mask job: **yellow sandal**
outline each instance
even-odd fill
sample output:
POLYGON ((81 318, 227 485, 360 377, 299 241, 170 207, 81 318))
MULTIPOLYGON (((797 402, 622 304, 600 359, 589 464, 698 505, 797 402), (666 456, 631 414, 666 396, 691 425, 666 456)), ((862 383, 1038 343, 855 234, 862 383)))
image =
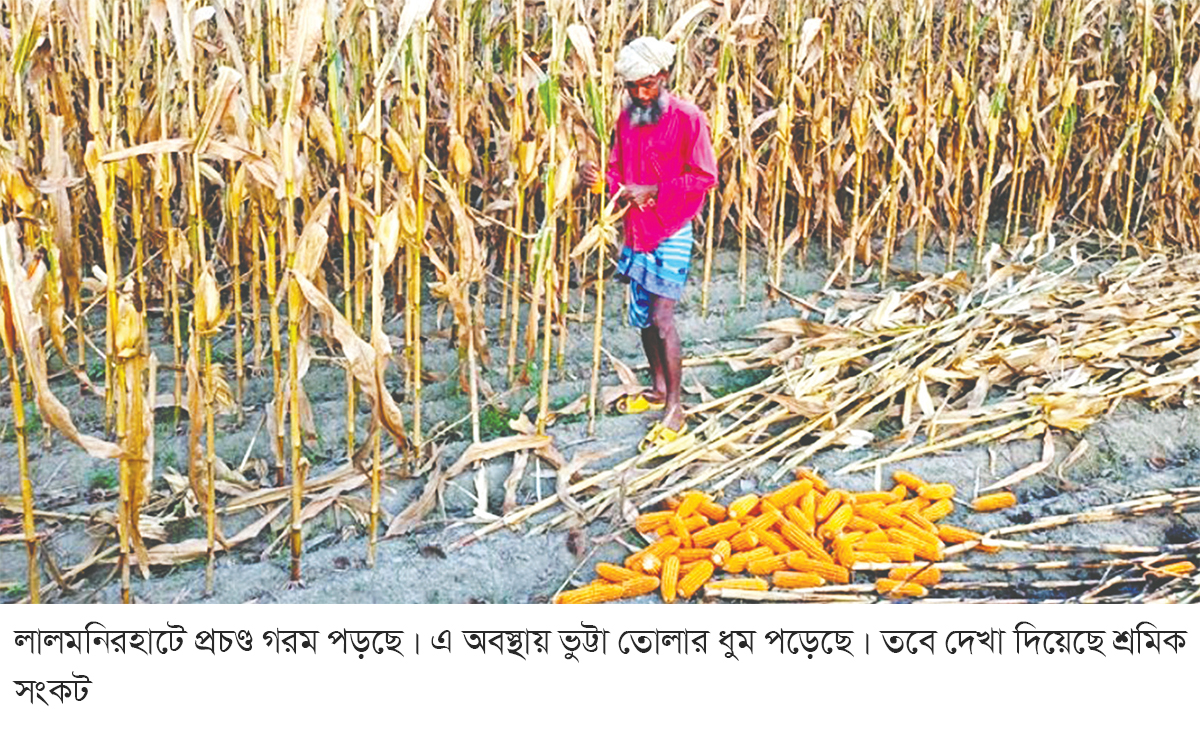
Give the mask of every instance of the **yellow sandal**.
POLYGON ((695 438, 689 434, 686 423, 677 431, 669 428, 660 422, 656 422, 650 429, 638 446, 638 452, 643 453, 653 450, 656 455, 671 455, 681 452, 691 446, 694 442, 695 438))
POLYGON ((634 396, 627 395, 618 399, 615 406, 618 412, 625 414, 638 414, 653 410, 660 410, 665 408, 665 402, 654 402, 646 398, 644 394, 638 394, 634 396))

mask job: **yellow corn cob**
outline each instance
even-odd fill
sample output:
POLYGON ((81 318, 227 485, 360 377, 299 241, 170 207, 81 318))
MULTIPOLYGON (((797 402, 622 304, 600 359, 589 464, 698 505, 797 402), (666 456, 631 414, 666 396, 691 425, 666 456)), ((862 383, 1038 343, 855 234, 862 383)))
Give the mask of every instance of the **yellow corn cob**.
POLYGON ((789 505, 783 509, 785 517, 805 532, 811 534, 815 531, 812 517, 806 516, 799 508, 794 505, 789 505))
POLYGON ((904 521, 902 517, 887 510, 877 504, 867 504, 865 505, 860 505, 855 509, 857 516, 867 519, 883 527, 901 527, 904 521))
POLYGON ((801 555, 789 554, 786 559, 787 566, 797 571, 815 573, 828 581, 843 584, 850 583, 850 571, 839 565, 809 558, 801 555))
POLYGON ((645 553, 638 561, 639 569, 646 574, 657 575, 660 573, 663 559, 652 553, 645 553))
POLYGON ((752 493, 743 496, 731 502, 727 509, 727 514, 730 520, 734 520, 745 517, 750 515, 758 505, 759 501, 758 495, 752 493))
POLYGON ((854 507, 850 504, 841 504, 825 521, 819 530, 819 534, 826 539, 832 539, 839 535, 853 516, 854 507))
POLYGON ((687 563, 681 562, 680 567, 680 576, 685 575, 689 571, 696 567, 701 561, 696 559, 695 561, 685 562, 687 563))
POLYGON ((821 500, 817 506, 815 516, 815 522, 820 523, 824 522, 838 507, 841 503, 842 497, 840 493, 836 491, 829 491, 821 500))
POLYGON ((710 559, 713 551, 708 548, 680 548, 673 554, 680 559, 680 563, 688 563, 693 561, 710 559))
POLYGON ((855 531, 871 532, 881 529, 877 523, 855 514, 847 524, 847 529, 855 531))
POLYGON ((712 581, 707 584, 705 588, 719 590, 724 589, 762 591, 768 590, 768 585, 765 580, 757 578, 741 578, 737 579, 727 579, 716 581, 712 581))
POLYGON ((847 568, 852 568, 858 560, 855 552, 851 546, 851 541, 844 536, 837 538, 834 542, 834 556, 836 561, 841 565, 847 568))
POLYGON ((891 559, 886 555, 881 553, 864 551, 860 550, 855 550, 855 555, 858 563, 874 563, 883 564, 890 563, 891 559))
POLYGON ((767 496, 765 501, 769 502, 777 508, 781 509, 793 503, 798 500, 812 488, 812 482, 807 479, 800 479, 785 486, 767 496))
POLYGON ((660 585, 660 578, 653 576, 641 576, 624 581, 619 584, 623 590, 622 598, 631 598, 644 595, 652 592, 658 589, 660 585))
POLYGON ((696 563, 695 567, 679 580, 677 587, 678 594, 684 598, 690 598, 712 575, 714 571, 714 567, 710 561, 700 561, 696 563))
POLYGON ((670 511, 674 512, 680 506, 681 500, 679 497, 670 497, 665 500, 665 505, 670 511))
POLYGON ((662 598, 665 603, 671 603, 675 600, 676 594, 676 590, 680 569, 680 559, 673 555, 668 557, 662 567, 661 580, 661 592, 662 598))
POLYGON ((921 497, 927 499, 934 501, 951 498, 955 495, 955 489, 952 484, 944 483, 932 484, 922 487, 918 492, 921 497))
POLYGON ((772 506, 764 500, 760 505, 761 513, 748 521, 743 529, 756 533, 763 530, 768 530, 784 518, 779 510, 772 506))
POLYGON ((1147 575, 1162 577, 1174 577, 1185 576, 1196 570, 1196 565, 1189 561, 1182 561, 1147 569, 1147 575))
POLYGON ((891 492, 864 492, 849 495, 853 504, 883 503, 890 503, 896 500, 891 492))
POLYGON ((732 543, 728 540, 722 540, 717 542, 711 550, 709 558, 715 566, 722 566, 732 553, 732 543))
POLYGON ((752 549, 759 545, 759 539, 756 533, 743 530, 735 535, 730 540, 731 546, 734 551, 740 552, 752 549))
POLYGON ((876 589, 879 594, 886 594, 895 597, 923 597, 928 595, 928 591, 925 587, 915 583, 906 583, 891 579, 880 579, 876 581, 876 589))
POLYGON ((582 587, 571 591, 563 592, 554 598, 555 603, 564 604, 584 604, 605 602, 621 598, 624 594, 624 589, 620 584, 602 583, 582 587))
POLYGON ((688 532, 691 533, 708 526, 709 520, 701 514, 694 514, 684 518, 683 523, 688 532))
POLYGON ((701 515, 714 522, 720 522, 725 520, 727 515, 727 511, 725 507, 712 501, 703 501, 696 511, 701 515))
POLYGON ((994 554, 999 553, 1002 549, 1002 547, 998 545, 986 544, 981 542, 973 549, 979 552, 994 554))
POLYGON ((815 490, 809 492, 802 497, 799 506, 799 511, 807 519, 807 523, 800 526, 810 532, 815 530, 816 522, 816 509, 818 502, 818 495, 815 490))
POLYGON ((1014 506, 1017 502, 1015 495, 1010 492, 999 492, 978 497, 971 503, 975 512, 990 512, 1014 506))
POLYGON ((745 570, 747 565, 753 561, 768 558, 775 554, 774 551, 766 547, 760 547, 747 551, 733 554, 727 560, 724 566, 724 570, 729 573, 738 574, 745 570))
POLYGON ((605 562, 597 563, 595 570, 597 574, 602 578, 610 582, 618 583, 638 577, 643 575, 635 571, 605 562))
POLYGON ((825 580, 815 573, 809 572, 785 571, 776 571, 772 577, 772 583, 775 588, 812 588, 824 585, 825 580))
POLYGON ((924 542, 925 544, 937 547, 942 545, 942 542, 938 536, 911 522, 907 522, 901 530, 924 542))
POLYGON ((898 484, 892 488, 892 495, 891 502, 897 502, 905 500, 909 491, 908 487, 907 487, 902 484, 898 484))
POLYGON ((752 561, 748 563, 746 571, 753 575, 768 575, 776 571, 786 569, 788 565, 786 558, 791 553, 783 555, 776 555, 765 559, 752 561))
POLYGON ((691 537, 685 526, 682 518, 677 513, 669 519, 669 526, 674 536, 678 538, 680 547, 692 547, 691 537))
POLYGON ((939 539, 948 544, 955 544, 977 539, 982 538, 981 534, 967 529, 955 526, 942 524, 937 526, 937 532, 939 539))
POLYGON ((932 535, 936 536, 937 532, 937 526, 925 518, 921 513, 922 509, 915 509, 903 516, 906 521, 905 528, 912 526, 932 535))
POLYGON ((954 503, 949 499, 944 499, 935 502, 920 512, 920 516, 931 522, 936 522, 952 513, 954 508, 954 503))
POLYGON ((891 570, 887 578, 898 581, 906 581, 926 586, 935 585, 941 581, 941 571, 935 568, 899 567, 891 570))
POLYGON ((894 481, 912 491, 919 491, 922 487, 926 486, 926 482, 915 475, 905 471, 896 471, 893 475, 894 481))
POLYGON ((823 493, 827 491, 828 487, 825 481, 813 471, 806 468, 802 468, 797 471, 798 478, 806 479, 810 481, 817 492, 823 493))
POLYGON ((864 539, 867 533, 862 531, 850 531, 841 533, 838 537, 845 540, 851 544, 855 543, 860 540, 864 539))
POLYGON ((913 549, 906 545, 894 543, 862 542, 854 546, 856 551, 865 552, 881 553, 888 556, 891 561, 896 562, 913 562, 915 558, 913 549))
POLYGON ((669 511, 657 511, 640 514, 635 521, 635 529, 639 532, 645 533, 654 530, 667 523, 674 513, 669 511))
MULTIPOLYGON (((700 515, 693 515, 683 520, 683 524, 684 528, 689 534, 697 530, 702 529, 708 526, 708 520, 700 515)), ((659 538, 674 535, 674 530, 670 524, 665 524, 653 531, 659 538)))
POLYGON ((877 529, 877 530, 866 532, 859 542, 870 542, 889 543, 890 541, 885 531, 881 529, 877 529))
POLYGON ((884 506, 884 511, 894 514, 898 516, 902 516, 914 509, 919 502, 919 498, 915 498, 902 501, 898 501, 884 506))
POLYGON ((693 534, 692 539, 694 547, 706 547, 710 546, 719 540, 728 538, 739 532, 741 527, 740 523, 736 520, 731 519, 702 529, 693 534))
POLYGON ((697 491, 694 491, 684 494, 679 506, 675 511, 682 518, 687 518, 697 511, 702 503, 706 501, 710 501, 709 497, 702 493, 697 491))
POLYGON ((653 543, 645 548, 643 552, 656 556, 661 560, 673 553, 681 547, 681 542, 677 537, 667 536, 653 543))
POLYGON ((776 554, 782 554, 792 551, 792 546, 779 535, 769 530, 762 530, 757 533, 760 544, 769 548, 776 554))
POLYGON ((907 546, 913 550, 914 554, 924 559, 932 561, 942 561, 943 557, 940 539, 937 544, 931 545, 926 541, 904 530, 898 529, 890 529, 886 532, 894 543, 907 546))
POLYGON ((814 537, 805 533, 797 526, 789 521, 781 522, 781 532, 784 538, 797 549, 814 559, 832 562, 832 558, 824 550, 814 537))

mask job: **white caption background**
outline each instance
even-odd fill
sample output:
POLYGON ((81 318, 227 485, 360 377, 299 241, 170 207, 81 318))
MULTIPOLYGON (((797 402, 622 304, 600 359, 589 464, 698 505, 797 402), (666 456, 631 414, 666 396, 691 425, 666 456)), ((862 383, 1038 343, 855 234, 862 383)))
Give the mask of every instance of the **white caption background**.
POLYGON ((177 734, 326 733, 375 725, 394 735, 417 730, 452 734, 497 732, 599 734, 646 730, 701 734, 761 734, 766 727, 794 734, 820 728, 853 735, 884 728, 889 733, 1047 734, 1061 730, 1117 734, 1176 727, 1195 734, 1195 715, 1188 715, 1200 692, 1200 610, 1195 607, 983 605, 904 606, 819 605, 705 606, 503 606, 435 605, 413 606, 13 606, 0 608, 0 724, 7 735, 38 729, 60 734, 77 727, 99 735, 164 730, 177 734), (166 630, 168 623, 187 630, 180 652, 59 654, 56 647, 37 656, 14 644, 15 630, 81 630, 93 620, 108 630, 166 630), (1018 652, 1014 625, 1024 621, 1038 630, 1103 630, 1105 655, 1018 652), (708 630, 707 654, 620 654, 617 643, 622 630, 708 630), (549 630, 548 652, 518 656, 468 649, 462 631, 549 630), (851 652, 782 654, 764 635, 776 629, 808 631, 853 630, 851 652), (1149 621, 1161 631, 1187 630, 1183 650, 1131 654, 1112 648, 1113 633, 1149 621), (93 681, 83 703, 29 703, 13 680, 69 680, 73 671, 93 681), (402 653, 344 653, 327 634, 339 630, 403 630, 402 653), (945 637, 951 630, 1004 630, 1002 654, 945 652, 945 637), (608 630, 606 654, 578 652, 578 662, 566 659, 557 631, 580 630, 584 623, 608 630), (213 654, 195 649, 195 633, 208 630, 250 630, 254 649, 213 654), (936 654, 890 653, 880 631, 936 630, 936 654), (316 653, 276 653, 263 639, 264 630, 318 630, 316 653), (754 630, 754 652, 727 658, 718 636, 726 630, 754 630), (451 630, 451 653, 432 649, 430 640, 443 630, 451 630), (866 633, 870 634, 870 656, 863 653, 866 633))

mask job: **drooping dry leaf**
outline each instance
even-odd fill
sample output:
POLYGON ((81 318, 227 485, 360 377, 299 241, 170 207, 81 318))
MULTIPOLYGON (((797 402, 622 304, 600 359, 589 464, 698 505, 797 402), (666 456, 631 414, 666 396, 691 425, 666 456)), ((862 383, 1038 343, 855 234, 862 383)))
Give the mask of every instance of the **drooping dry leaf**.
POLYGON ((460 474, 477 462, 491 459, 499 456, 526 450, 540 450, 551 446, 553 438, 543 435, 519 435, 515 436, 504 437, 472 444, 465 450, 463 454, 446 472, 447 478, 452 478, 460 474))
POLYGON ((402 414, 383 381, 382 368, 374 347, 359 337, 353 327, 329 301, 325 295, 303 276, 296 274, 295 278, 306 301, 332 325, 334 338, 339 344, 355 378, 371 403, 374 418, 383 425, 400 445, 407 443, 402 414))
MULTIPOLYGON (((147 550, 149 565, 177 565, 204 557, 207 553, 207 541, 203 538, 194 538, 183 541, 155 546, 147 550)), ((223 542, 218 539, 214 544, 218 550, 227 551, 258 536, 278 516, 287 508, 288 504, 279 504, 273 509, 245 527, 232 537, 226 538, 223 542)))
POLYGON ((324 259, 329 237, 326 227, 332 212, 333 199, 338 190, 332 187, 309 213, 300 237, 297 242, 292 272, 303 275, 309 281, 315 278, 316 272, 324 259))
POLYGON ((70 441, 84 449, 89 455, 99 458, 114 459, 122 456, 122 450, 116 445, 104 440, 80 433, 75 426, 68 410, 54 395, 50 388, 43 343, 41 318, 33 303, 31 286, 25 271, 21 265, 21 251, 15 225, 11 223, 0 224, 0 264, 8 302, 6 322, 10 321, 16 340, 25 358, 26 372, 35 389, 34 398, 44 422, 55 428, 70 441))
POLYGON ((503 486, 505 493, 501 511, 503 515, 507 515, 516 508, 516 493, 524 476, 530 455, 528 451, 521 451, 514 455, 511 471, 504 481, 503 486))
POLYGON ((385 539, 403 535, 410 531, 434 509, 443 491, 447 477, 438 462, 429 474, 428 479, 419 497, 408 505, 405 509, 392 520, 384 536, 385 539))
POLYGON ((242 76, 237 70, 229 67, 219 67, 217 78, 209 91, 205 110, 193 141, 193 152, 198 155, 203 155, 207 150, 210 138, 231 106, 242 76))

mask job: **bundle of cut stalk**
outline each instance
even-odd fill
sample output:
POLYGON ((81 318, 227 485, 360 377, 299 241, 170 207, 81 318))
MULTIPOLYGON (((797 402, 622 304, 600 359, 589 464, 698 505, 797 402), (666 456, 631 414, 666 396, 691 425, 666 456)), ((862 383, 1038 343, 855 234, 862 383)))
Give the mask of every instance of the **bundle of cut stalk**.
POLYGON ((595 603, 616 598, 631 598, 658 589, 665 603, 692 596, 704 585, 708 591, 767 591, 771 589, 815 589, 828 584, 848 586, 859 563, 889 564, 885 577, 873 582, 878 593, 891 597, 924 596, 941 581, 941 570, 929 566, 944 560, 951 544, 973 541, 971 546, 958 546, 953 553, 972 549, 995 553, 999 548, 981 542, 982 534, 938 522, 953 512, 955 489, 947 483, 930 484, 910 473, 898 472, 891 490, 857 493, 830 488, 823 478, 808 469, 801 469, 796 480, 770 493, 742 495, 723 506, 704 493, 694 490, 666 500, 666 510, 645 512, 634 521, 636 530, 654 541, 627 557, 621 565, 598 563, 596 581, 558 596, 555 603, 595 603), (659 585, 651 587, 646 579, 656 577, 659 585), (719 570, 731 577, 712 578, 719 570))

